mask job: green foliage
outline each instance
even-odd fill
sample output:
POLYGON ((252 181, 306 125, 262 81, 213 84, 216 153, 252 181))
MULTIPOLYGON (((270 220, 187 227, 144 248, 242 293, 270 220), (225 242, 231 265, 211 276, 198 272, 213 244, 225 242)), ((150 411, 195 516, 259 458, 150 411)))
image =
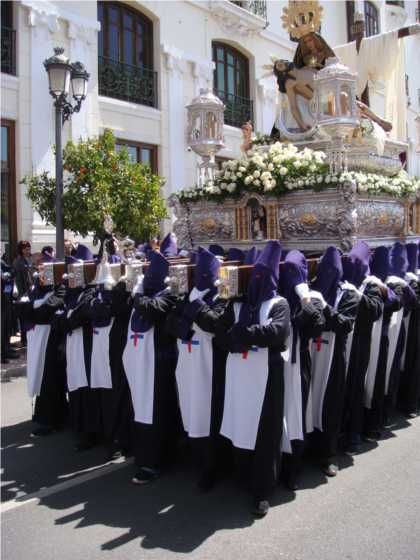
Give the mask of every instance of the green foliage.
MULTIPOLYGON (((159 176, 153 174, 148 166, 131 162, 127 150, 115 151, 115 139, 111 131, 106 130, 103 135, 76 144, 70 141, 63 151, 64 179, 63 207, 65 228, 83 236, 92 233, 98 238, 103 232, 103 223, 105 215, 110 215, 114 223, 114 233, 140 240, 148 239, 159 231, 161 220, 168 216, 161 192, 163 181, 159 176)), ((47 224, 55 225, 55 179, 49 176, 48 171, 37 175, 23 178, 21 182, 28 186, 27 194, 33 206, 47 224)))

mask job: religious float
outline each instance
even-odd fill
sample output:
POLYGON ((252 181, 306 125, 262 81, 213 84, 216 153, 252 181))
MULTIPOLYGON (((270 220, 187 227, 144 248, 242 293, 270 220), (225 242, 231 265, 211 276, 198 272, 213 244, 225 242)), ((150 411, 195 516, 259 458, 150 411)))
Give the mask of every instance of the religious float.
MULTIPOLYGON (((334 244, 347 251, 357 239, 365 240, 372 246, 420 235, 420 181, 403 171, 399 155, 407 149, 408 144, 390 138, 388 134, 399 114, 383 120, 361 101, 369 74, 361 63, 364 42, 377 40, 379 36, 361 40, 350 48, 357 49, 355 59, 360 66, 360 72, 352 70, 340 61, 349 57, 348 49, 337 55, 319 34, 322 8, 317 1, 291 1, 283 16, 284 25, 298 43, 293 62, 274 59, 266 69, 276 77, 280 96, 278 115, 270 136, 253 135, 251 122, 242 127, 244 139, 241 158, 225 162, 221 170, 216 169, 215 154, 223 147, 224 105, 211 91, 203 89, 188 107, 188 144, 203 159, 198 168, 197 186, 174 194, 169 201, 175 215, 174 231, 181 247, 189 248, 217 243, 226 248, 234 246, 244 248, 265 243, 269 239, 279 239, 285 249, 297 248, 315 254, 334 244)), ((378 46, 389 45, 390 59, 392 47, 401 35, 398 30, 389 34, 378 46)), ((420 30, 418 25, 408 28, 408 33, 416 33, 420 30)), ((398 62, 394 60, 388 60, 389 73, 398 62)), ((356 17, 355 26, 361 26, 360 18, 356 17)), ((375 43, 370 42, 368 49, 375 49, 375 43)))

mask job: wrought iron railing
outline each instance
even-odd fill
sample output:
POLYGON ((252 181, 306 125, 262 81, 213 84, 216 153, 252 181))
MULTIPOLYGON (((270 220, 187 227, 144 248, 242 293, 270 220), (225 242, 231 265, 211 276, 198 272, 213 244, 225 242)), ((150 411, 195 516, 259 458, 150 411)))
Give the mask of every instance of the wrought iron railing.
POLYGON ((397 6, 403 8, 404 8, 404 1, 400 0, 386 0, 386 4, 391 5, 397 6))
POLYGON ((1 72, 9 74, 16 75, 16 34, 15 30, 5 27, 1 27, 1 72))
POLYGON ((230 0, 231 2, 256 15, 267 21, 267 4, 266 0, 251 0, 249 1, 245 0, 239 1, 241 0, 230 0))
POLYGON ((138 67, 116 61, 106 57, 99 56, 98 79, 99 77, 99 95, 120 99, 152 107, 157 107, 157 72, 143 67, 138 67))
POLYGON ((225 105, 224 120, 225 124, 236 127, 240 127, 248 121, 253 122, 253 103, 250 99, 223 92, 225 91, 215 90, 215 94, 222 100, 225 105))

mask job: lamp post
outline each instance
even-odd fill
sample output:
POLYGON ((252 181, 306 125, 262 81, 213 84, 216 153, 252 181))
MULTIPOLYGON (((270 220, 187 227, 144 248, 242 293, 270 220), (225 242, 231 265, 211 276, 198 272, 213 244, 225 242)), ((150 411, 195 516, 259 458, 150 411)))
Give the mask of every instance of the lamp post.
POLYGON ((62 126, 75 112, 79 112, 83 101, 86 97, 89 74, 81 62, 76 62, 72 64, 64 54, 64 48, 54 48, 54 55, 43 62, 49 78, 49 91, 54 100, 55 110, 56 171, 56 255, 59 260, 64 259, 64 228, 62 203, 63 187, 62 135, 62 126), (68 98, 71 89, 72 96, 76 103, 72 105, 68 98))

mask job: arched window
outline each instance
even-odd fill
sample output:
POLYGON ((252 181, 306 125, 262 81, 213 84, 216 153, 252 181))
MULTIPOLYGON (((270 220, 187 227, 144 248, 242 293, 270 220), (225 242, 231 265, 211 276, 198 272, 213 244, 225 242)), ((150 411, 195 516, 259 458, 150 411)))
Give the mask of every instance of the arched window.
POLYGON ((99 35, 99 93, 106 96, 113 97, 151 106, 156 106, 156 74, 153 70, 153 23, 143 14, 120 3, 103 1, 98 3, 98 17, 101 24, 101 29, 99 35))
POLYGON ((213 60, 215 64, 214 79, 214 86, 215 94, 222 99, 226 106, 225 115, 225 123, 235 127, 239 127, 247 121, 252 121, 253 117, 252 110, 252 103, 249 92, 249 63, 247 58, 241 53, 232 47, 226 44, 213 42, 213 60))
POLYGON ((379 13, 377 7, 373 3, 369 1, 365 1, 364 5, 365 19, 365 36, 368 37, 379 33, 379 13))

